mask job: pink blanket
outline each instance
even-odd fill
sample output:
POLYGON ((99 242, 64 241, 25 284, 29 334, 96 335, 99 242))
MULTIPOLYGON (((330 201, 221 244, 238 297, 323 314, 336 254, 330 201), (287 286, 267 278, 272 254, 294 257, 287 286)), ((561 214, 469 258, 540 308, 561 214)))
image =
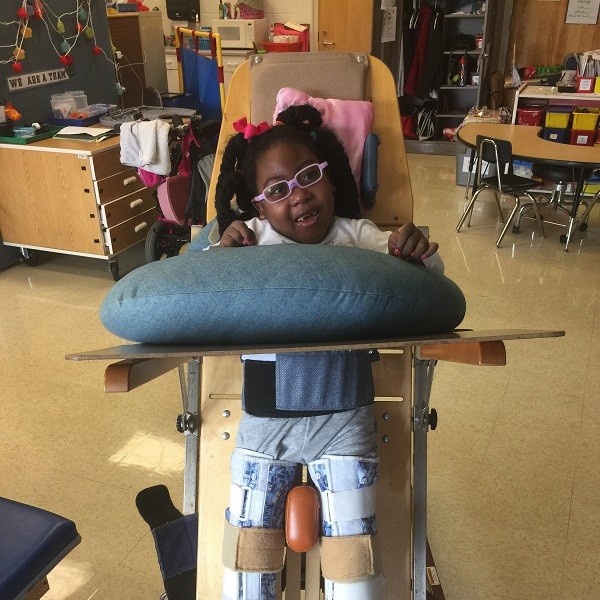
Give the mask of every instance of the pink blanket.
POLYGON ((341 141, 348 156, 351 168, 357 185, 360 189, 361 168, 365 139, 370 132, 373 124, 374 108, 372 103, 367 101, 360 101, 314 98, 303 92, 290 87, 282 89, 278 92, 273 120, 274 124, 277 114, 289 107, 302 104, 308 104, 319 110, 322 116, 323 124, 333 131, 341 141))

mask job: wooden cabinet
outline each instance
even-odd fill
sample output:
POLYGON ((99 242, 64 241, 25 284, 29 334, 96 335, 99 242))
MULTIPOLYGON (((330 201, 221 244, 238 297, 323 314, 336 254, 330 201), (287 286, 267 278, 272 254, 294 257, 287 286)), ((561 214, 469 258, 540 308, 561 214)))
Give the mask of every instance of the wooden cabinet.
POLYGON ((246 51, 240 51, 224 50, 222 52, 223 68, 225 92, 227 94, 230 81, 232 76, 235 71, 246 59, 248 52, 246 51))
POLYGON ((0 144, 0 173, 15 173, 15 177, 0 177, 0 232, 6 245, 93 257, 108 260, 114 276, 118 278, 117 254, 144 240, 148 230, 156 219, 157 213, 151 190, 146 188, 137 177, 135 169, 122 165, 119 160, 120 150, 118 138, 98 143, 77 142, 51 139, 24 146, 0 144))
POLYGON ((179 77, 179 72, 176 53, 176 49, 173 47, 165 47, 165 62, 167 78, 167 91, 174 94, 181 93, 181 89, 179 77))
POLYGON ((108 16, 111 41, 118 54, 116 59, 118 66, 119 79, 125 90, 122 96, 123 107, 127 108, 140 106, 144 104, 144 92, 146 88, 152 87, 160 93, 165 93, 168 89, 164 49, 164 39, 161 14, 158 10, 136 13, 126 13, 108 16))

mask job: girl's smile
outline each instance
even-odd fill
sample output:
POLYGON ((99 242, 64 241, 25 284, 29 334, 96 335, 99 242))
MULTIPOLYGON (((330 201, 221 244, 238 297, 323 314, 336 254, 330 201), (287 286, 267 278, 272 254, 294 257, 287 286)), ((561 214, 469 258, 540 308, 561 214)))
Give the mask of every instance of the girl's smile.
MULTIPOLYGON (((324 239, 329 231, 334 215, 334 206, 333 187, 325 170, 320 180, 305 188, 295 187, 288 197, 274 204, 269 203, 264 200, 253 202, 261 217, 268 220, 272 227, 282 235, 299 243, 319 243, 324 239)), ((320 162, 317 157, 303 145, 282 142, 267 150, 260 158, 256 166, 256 185, 258 190, 264 190, 267 186, 280 181, 293 179, 301 169, 311 164, 320 162)))

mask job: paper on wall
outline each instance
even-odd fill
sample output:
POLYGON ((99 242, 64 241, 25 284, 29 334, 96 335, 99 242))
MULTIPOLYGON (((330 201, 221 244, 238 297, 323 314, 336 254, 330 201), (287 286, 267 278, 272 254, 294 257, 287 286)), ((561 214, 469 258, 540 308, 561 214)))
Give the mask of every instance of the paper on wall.
POLYGON ((396 29, 397 9, 398 8, 394 7, 384 11, 381 38, 381 43, 395 41, 396 37, 396 29))

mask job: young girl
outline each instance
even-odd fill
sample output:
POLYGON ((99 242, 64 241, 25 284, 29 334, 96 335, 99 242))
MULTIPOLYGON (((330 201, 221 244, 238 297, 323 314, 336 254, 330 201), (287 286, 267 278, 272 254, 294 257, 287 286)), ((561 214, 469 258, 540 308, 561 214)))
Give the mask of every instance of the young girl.
MULTIPOLYGON (((376 352, 358 351, 243 356, 243 414, 231 463, 231 489, 225 524, 223 600, 275 600, 284 557, 283 520, 286 493, 300 481, 301 465, 306 465, 321 498, 322 534, 321 558, 326 600, 381 600, 384 579, 374 559, 373 543, 376 532, 374 485, 378 476, 378 460, 373 406, 374 394, 370 361, 377 359, 376 352)), ((278 125, 251 137, 240 133, 232 138, 225 149, 216 194, 217 218, 221 235, 219 247, 232 247, 294 243, 347 245, 375 250, 443 270, 436 248, 411 222, 390 233, 381 231, 370 221, 358 218, 360 210, 356 185, 344 149, 333 133, 321 126, 321 115, 310 106, 291 107, 278 116, 278 125), (231 208, 234 194, 238 212, 231 208)))

